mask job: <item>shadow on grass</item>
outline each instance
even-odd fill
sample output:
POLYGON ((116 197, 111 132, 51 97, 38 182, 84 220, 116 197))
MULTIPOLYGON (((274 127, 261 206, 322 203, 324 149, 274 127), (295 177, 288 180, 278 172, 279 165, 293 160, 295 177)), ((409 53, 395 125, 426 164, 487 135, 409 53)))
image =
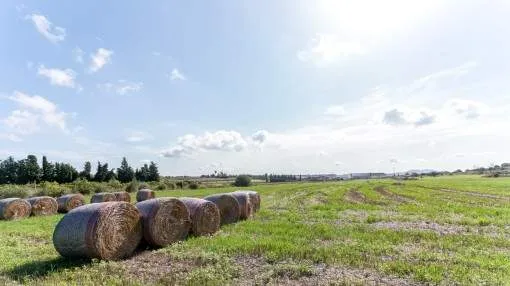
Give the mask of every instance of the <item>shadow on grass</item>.
POLYGON ((26 279, 37 278, 46 276, 51 273, 56 272, 67 269, 76 267, 80 267, 91 263, 91 259, 68 259, 61 257, 47 260, 30 262, 16 267, 9 271, 1 273, 11 278, 11 279, 21 281, 26 279))

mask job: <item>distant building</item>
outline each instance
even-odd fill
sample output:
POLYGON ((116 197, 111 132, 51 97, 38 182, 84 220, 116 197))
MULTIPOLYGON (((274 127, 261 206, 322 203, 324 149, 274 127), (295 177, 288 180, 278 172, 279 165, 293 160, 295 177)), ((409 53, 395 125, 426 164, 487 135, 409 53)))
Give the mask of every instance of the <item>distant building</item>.
POLYGON ((386 178, 390 176, 384 173, 350 173, 352 174, 348 174, 348 179, 377 179, 386 178))

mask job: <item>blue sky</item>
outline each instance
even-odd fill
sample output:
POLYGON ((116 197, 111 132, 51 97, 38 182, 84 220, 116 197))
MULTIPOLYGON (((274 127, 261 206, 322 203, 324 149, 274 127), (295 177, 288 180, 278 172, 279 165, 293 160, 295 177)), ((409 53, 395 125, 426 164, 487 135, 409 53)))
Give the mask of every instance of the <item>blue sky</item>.
POLYGON ((221 170, 233 173, 291 172, 296 173, 386 171, 416 168, 454 169, 510 161, 510 136, 505 132, 510 115, 508 79, 510 68, 509 1, 365 1, 91 1, 71 2, 1 1, 0 32, 3 42, 0 48, 0 155, 21 158, 28 154, 47 155, 50 160, 68 161, 80 168, 84 161, 106 161, 117 167, 123 155, 134 167, 150 159, 158 163, 163 174, 198 174, 221 170))

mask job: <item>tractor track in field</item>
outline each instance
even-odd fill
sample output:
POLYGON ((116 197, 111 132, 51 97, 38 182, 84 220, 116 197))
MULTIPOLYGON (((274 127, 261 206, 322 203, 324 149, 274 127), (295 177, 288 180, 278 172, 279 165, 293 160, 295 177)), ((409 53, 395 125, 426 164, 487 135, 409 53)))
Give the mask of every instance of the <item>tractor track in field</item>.
POLYGON ((367 201, 367 199, 365 195, 357 190, 358 189, 351 188, 344 196, 345 200, 356 203, 366 203, 367 201))
POLYGON ((417 187, 425 189, 443 192, 450 193, 460 194, 473 196, 481 198, 497 199, 500 200, 510 201, 510 197, 506 196, 497 195, 478 192, 470 191, 465 191, 452 189, 442 188, 436 188, 419 185, 417 185, 417 187))
POLYGON ((374 191, 385 197, 397 202, 401 203, 406 202, 415 201, 411 199, 404 196, 399 195, 392 192, 387 189, 383 186, 378 186, 374 188, 374 191))

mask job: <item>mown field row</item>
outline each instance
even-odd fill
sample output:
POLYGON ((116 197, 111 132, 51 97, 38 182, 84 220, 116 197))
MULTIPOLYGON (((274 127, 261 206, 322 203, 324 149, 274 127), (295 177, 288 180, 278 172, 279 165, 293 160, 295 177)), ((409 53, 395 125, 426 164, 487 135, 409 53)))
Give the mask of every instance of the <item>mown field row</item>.
MULTIPOLYGON (((115 262, 76 260, 64 260, 58 256, 51 242, 52 232, 61 215, 31 218, 21 221, 0 222, 0 284, 18 283, 35 284, 119 284, 139 285, 154 284, 255 284, 328 284, 335 280, 337 285, 373 283, 397 285, 421 284, 506 285, 510 282, 510 178, 495 179, 466 176, 450 176, 399 182, 393 180, 267 185, 252 187, 262 195, 262 207, 254 219, 225 226, 215 236, 192 238, 159 250, 139 253, 131 259, 115 262)), ((213 193, 234 191, 234 188, 174 191, 159 191, 156 196, 192 196, 201 197, 213 193)))

